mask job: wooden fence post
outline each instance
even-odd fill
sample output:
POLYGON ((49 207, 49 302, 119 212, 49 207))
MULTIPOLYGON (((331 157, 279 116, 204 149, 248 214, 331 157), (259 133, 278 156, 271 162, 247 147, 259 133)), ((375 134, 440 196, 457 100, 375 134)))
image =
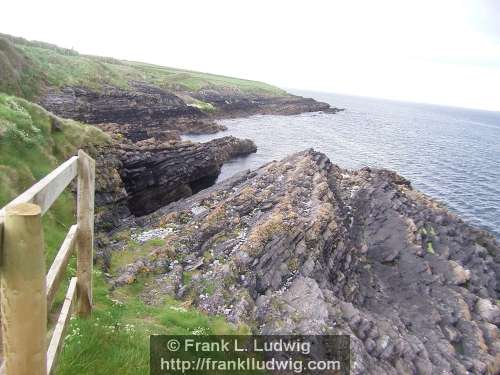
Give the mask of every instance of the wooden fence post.
POLYGON ((77 311, 80 316, 87 316, 91 313, 92 307, 92 279, 93 257, 94 223, 94 194, 95 172, 95 161, 91 158, 83 151, 79 149, 78 156, 78 180, 77 203, 77 224, 78 228, 77 239, 77 294, 78 304, 77 311))
POLYGON ((5 208, 3 248, 3 261, 0 280, 2 295, 1 301, 4 366, 5 375, 46 375, 46 330, 47 320, 45 266, 45 259, 41 218, 41 208, 37 205, 26 203, 19 203, 5 208))

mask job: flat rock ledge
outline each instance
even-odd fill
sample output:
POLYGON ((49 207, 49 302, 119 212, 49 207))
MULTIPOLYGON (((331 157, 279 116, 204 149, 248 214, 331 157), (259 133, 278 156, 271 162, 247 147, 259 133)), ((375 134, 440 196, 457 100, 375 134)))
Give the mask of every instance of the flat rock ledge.
MULTIPOLYGON (((140 273, 149 273, 153 276, 140 297, 149 304, 162 304, 167 296, 185 300, 207 313, 224 315, 229 321, 248 324, 257 334, 351 334, 352 374, 498 374, 500 370, 500 341, 499 334, 500 248, 494 237, 465 223, 438 203, 412 188, 410 182, 390 171, 364 168, 356 171, 343 170, 332 164, 324 154, 308 150, 279 161, 272 162, 253 172, 245 172, 190 197, 179 201, 137 221, 144 238, 160 233, 166 243, 125 267, 113 283, 116 288, 134 281, 140 273)), ((175 160, 163 161, 144 177, 140 177, 144 162, 139 152, 131 152, 127 176, 136 176, 136 186, 157 180, 175 160)), ((156 154, 152 151, 148 160, 155 164, 156 154)))

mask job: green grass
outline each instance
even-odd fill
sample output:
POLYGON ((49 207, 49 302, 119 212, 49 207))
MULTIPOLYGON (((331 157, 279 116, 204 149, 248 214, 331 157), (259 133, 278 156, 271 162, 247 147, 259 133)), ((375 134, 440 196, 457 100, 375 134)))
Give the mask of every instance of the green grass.
MULTIPOLYGON (((0 207, 2 207, 47 174, 72 155, 76 154, 77 149, 83 147, 90 152, 95 152, 95 147, 109 142, 109 138, 97 128, 72 121, 59 119, 37 105, 16 97, 0 93, 0 207)), ((47 269, 51 265, 56 254, 71 225, 76 222, 75 213, 75 198, 73 193, 67 188, 43 217, 43 224, 47 269)), ((57 311, 63 301, 69 278, 76 274, 76 262, 72 258, 66 273, 66 277, 55 299, 53 310, 57 311)))
POLYGON ((137 62, 123 62, 122 68, 127 69, 133 67, 145 75, 145 80, 158 86, 172 89, 192 91, 198 91, 204 88, 233 88, 238 89, 244 92, 251 93, 274 95, 282 95, 287 94, 281 89, 258 81, 248 80, 225 76, 166 67, 137 62))
POLYGON ((435 253, 432 242, 430 241, 428 242, 427 243, 427 252, 430 254, 435 254, 435 253))
MULTIPOLYGON (((152 306, 144 304, 140 298, 146 282, 150 282, 150 277, 144 277, 133 283, 110 291, 103 272, 94 270, 94 299, 95 307, 90 319, 72 318, 65 345, 56 370, 56 375, 103 375, 107 374, 144 375, 149 373, 149 335, 154 334, 169 334, 173 335, 196 334, 248 334, 247 326, 237 327, 229 324, 221 317, 209 316, 192 308, 185 307, 181 301, 168 298, 162 306, 152 306)), ((124 251, 112 259, 111 269, 114 275, 119 273, 120 266, 124 265, 124 258, 129 259, 125 253, 142 254, 158 245, 151 241, 143 245, 128 245, 124 251)))
MULTIPOLYGON (((40 107, 23 99, 0 93, 0 207, 2 207, 51 171, 76 152, 78 148, 84 147, 89 151, 93 151, 95 146, 108 142, 108 137, 95 127, 83 125, 73 121, 59 119, 40 107), (53 129, 53 124, 57 124, 60 130, 53 129)), ((43 218, 44 230, 44 236, 47 254, 47 264, 51 263, 56 252, 70 227, 75 221, 74 212, 75 199, 71 191, 65 191, 43 218)))
MULTIPOLYGON (((94 272, 94 310, 90 319, 72 318, 65 345, 56 370, 56 375, 92 375, 109 374, 140 375, 149 373, 149 335, 156 334, 184 335, 189 334, 248 334, 249 330, 246 326, 234 326, 226 322, 223 317, 209 316, 188 306, 190 302, 166 297, 162 305, 146 305, 140 298, 147 284, 151 282, 151 275, 142 275, 133 283, 111 290, 105 279, 105 275, 96 268, 94 272)), ((130 231, 126 230, 115 235, 114 239, 121 241, 124 245, 123 250, 113 253, 110 269, 111 276, 119 275, 123 267, 156 248, 165 245, 165 240, 154 239, 142 244, 130 240, 130 231)))
MULTIPOLYGON (((74 51, 41 42, 32 42, 0 33, 0 91, 34 100, 38 98, 46 87, 82 86, 97 90, 106 85, 111 85, 127 89, 131 80, 146 82, 164 88, 180 92, 195 92, 205 88, 237 90, 247 93, 276 96, 287 94, 281 89, 261 82, 218 75, 165 67, 144 63, 124 61, 104 57, 81 55, 74 51)), ((194 100, 193 104, 199 106, 208 111, 214 110, 208 104, 194 100)))
POLYGON ((164 245, 166 241, 159 239, 152 239, 143 244, 141 244, 132 240, 129 240, 125 248, 121 251, 115 251, 113 255, 113 261, 110 267, 110 272, 114 274, 118 272, 121 268, 134 261, 134 260, 147 255, 155 248, 164 245))

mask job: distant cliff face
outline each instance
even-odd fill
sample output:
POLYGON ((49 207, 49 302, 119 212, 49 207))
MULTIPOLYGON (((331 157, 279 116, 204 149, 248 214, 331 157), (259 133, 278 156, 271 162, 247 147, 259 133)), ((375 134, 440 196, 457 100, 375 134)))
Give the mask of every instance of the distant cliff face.
POLYGON ((316 112, 321 111, 335 113, 339 109, 333 108, 328 104, 316 101, 314 99, 291 95, 284 95, 276 96, 252 94, 232 90, 222 89, 204 89, 190 94, 195 98, 211 104, 217 109, 216 115, 220 117, 243 117, 255 114, 291 115, 309 112, 316 112))
POLYGON ((231 117, 240 117, 258 114, 292 115, 306 112, 325 111, 334 113, 338 109, 331 108, 329 104, 318 102, 313 99, 290 95, 278 96, 261 95, 243 92, 238 90, 208 89, 181 94, 141 82, 133 82, 130 88, 126 90, 115 87, 106 87, 99 91, 95 91, 81 87, 66 87, 62 89, 50 89, 41 99, 41 105, 61 117, 70 118, 93 124, 110 123, 119 124, 126 128, 125 133, 135 141, 145 139, 149 135, 155 136, 163 131, 177 131, 181 133, 213 133, 225 129, 214 121, 218 118, 231 117), (187 95, 211 106, 211 112, 205 112, 193 105, 189 105, 181 98, 187 95), (134 125, 133 130, 127 125, 134 125))
POLYGON ((432 200, 411 188, 409 181, 390 171, 366 169, 355 171, 343 170, 331 164, 325 155, 309 150, 266 165, 255 171, 242 173, 184 200, 172 204, 141 220, 145 231, 155 228, 170 228, 164 245, 122 269, 114 282, 115 287, 133 282, 139 273, 150 270, 152 278, 140 296, 147 303, 161 303, 166 296, 189 300, 196 307, 211 314, 219 314, 234 322, 246 322, 259 334, 347 334, 351 336, 352 374, 497 374, 500 370, 500 311, 498 304, 500 285, 500 248, 492 236, 469 226, 432 200))
POLYGON ((158 132, 166 130, 174 130, 183 133, 201 132, 210 133, 223 129, 209 119, 207 115, 197 108, 186 104, 183 100, 171 92, 147 84, 134 83, 133 90, 126 90, 115 87, 107 87, 100 91, 95 91, 81 87, 67 87, 63 89, 50 89, 41 100, 41 105, 52 112, 62 117, 69 118, 92 124, 111 123, 134 126, 134 132, 126 132, 134 140, 142 140, 141 132, 158 132))
MULTIPOLYGON (((220 131, 221 127, 214 122, 215 118, 234 116, 246 116, 254 114, 293 114, 315 111, 332 111, 329 105, 314 100, 290 95, 283 90, 261 82, 158 66, 149 64, 124 61, 111 58, 81 55, 77 52, 41 42, 34 42, 0 33, 0 90, 39 103, 48 110, 62 117, 74 119, 92 124, 113 123, 124 125, 133 125, 154 131, 174 130, 184 133, 206 133, 220 131)), ((131 136, 140 138, 141 129, 137 133, 128 132, 131 136)))

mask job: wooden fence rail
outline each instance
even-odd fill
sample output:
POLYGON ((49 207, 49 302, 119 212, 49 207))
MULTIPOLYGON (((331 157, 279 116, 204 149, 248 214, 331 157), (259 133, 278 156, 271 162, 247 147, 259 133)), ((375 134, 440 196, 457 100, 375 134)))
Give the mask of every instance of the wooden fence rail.
POLYGON ((92 308, 92 274, 95 161, 80 149, 77 155, 67 161, 0 210, 0 274, 3 363, 0 372, 5 375, 50 375, 54 371, 58 356, 63 344, 65 331, 68 325, 72 312, 75 308, 80 316, 88 316, 92 308), (49 271, 45 275, 45 257, 41 217, 49 208, 76 176, 77 178, 77 223, 70 228, 49 271), (77 276, 71 279, 57 322, 47 348, 47 314, 53 303, 71 256, 77 250, 77 276))

